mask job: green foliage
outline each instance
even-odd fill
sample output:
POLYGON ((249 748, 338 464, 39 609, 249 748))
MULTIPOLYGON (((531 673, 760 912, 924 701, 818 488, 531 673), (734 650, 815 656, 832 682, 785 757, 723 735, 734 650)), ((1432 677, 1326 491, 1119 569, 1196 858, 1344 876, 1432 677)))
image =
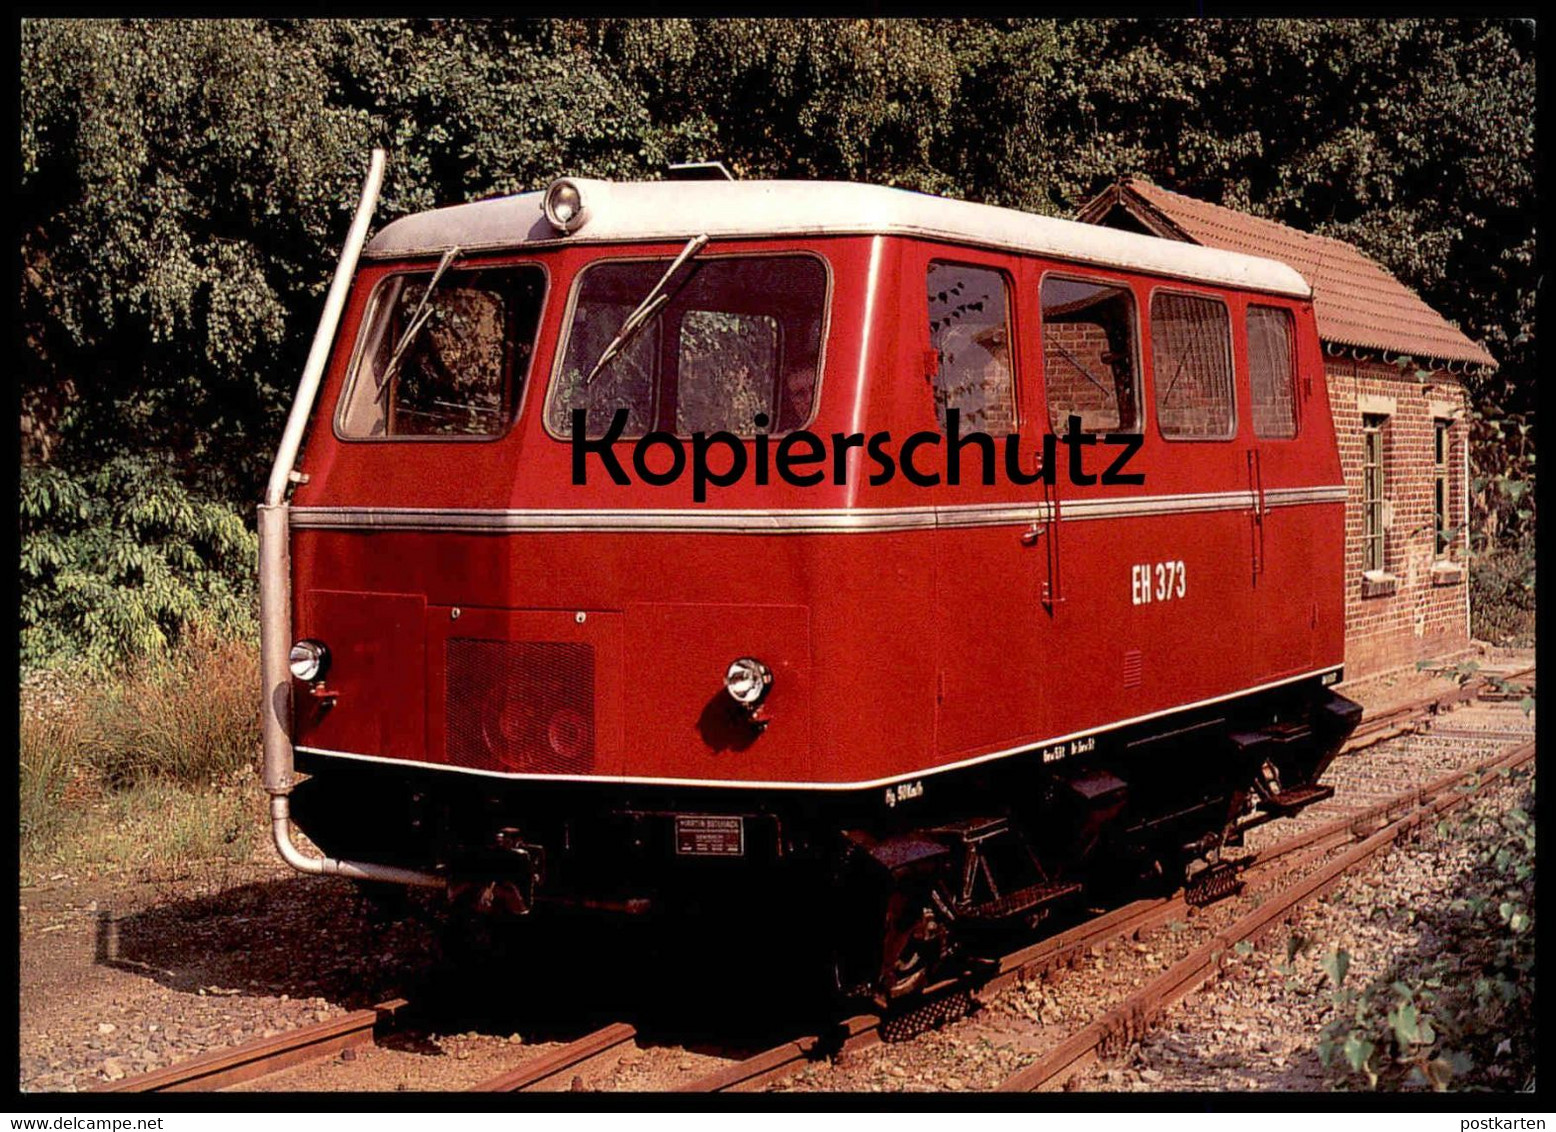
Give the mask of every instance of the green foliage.
POLYGON ((63 803, 69 786, 81 769, 82 730, 75 712, 29 712, 25 704, 21 717, 19 763, 19 834, 23 843, 48 839, 56 833, 61 823, 63 803))
POLYGON ((85 710, 86 729, 78 750, 97 782, 110 789, 156 780, 194 787, 214 785, 237 771, 253 769, 260 746, 258 650, 251 641, 199 633, 170 657, 142 662, 98 691, 85 710))
POLYGON ((1433 925, 1433 952, 1414 961, 1400 962, 1390 972, 1362 987, 1345 985, 1351 957, 1343 948, 1332 949, 1321 964, 1330 985, 1332 1017, 1318 1040, 1317 1053, 1338 1084, 1376 1089, 1475 1087, 1519 1088, 1533 1071, 1535 992, 1535 830, 1532 782, 1524 805, 1474 818, 1458 827, 1446 822, 1439 825, 1438 835, 1470 837, 1477 849, 1475 864, 1456 890, 1471 894, 1451 900, 1447 915, 1433 925))
POLYGON ((1472 412, 1470 420, 1472 464, 1470 489, 1476 518, 1471 534, 1472 545, 1482 556, 1526 559, 1527 590, 1533 591, 1533 536, 1537 515, 1535 432, 1532 412, 1503 412, 1502 405, 1519 397, 1519 389, 1499 381, 1470 386, 1481 405, 1472 412))
POLYGON ((643 93, 656 141, 671 159, 723 155, 743 177, 790 177, 865 180, 957 195, 955 182, 935 164, 935 143, 950 134, 949 113, 958 90, 958 64, 944 31, 920 21, 742 19, 723 21, 613 21, 581 32, 592 38, 595 51, 643 93))
POLYGON ((22 28, 22 323, 28 348, 22 382, 24 414, 34 417, 45 459, 57 443, 79 465, 98 465, 116 454, 154 451, 168 454, 184 480, 235 499, 252 495, 306 348, 307 333, 293 313, 316 308, 371 133, 367 117, 335 102, 322 56, 328 37, 320 24, 278 28, 252 21, 27 21, 22 28))
MULTIPOLYGON (((307 27, 310 33, 321 27, 330 41, 327 66, 335 82, 337 99, 372 122, 374 134, 390 151, 389 175, 381 205, 381 219, 487 196, 538 189, 560 173, 616 179, 646 178, 663 165, 664 157, 650 136, 647 109, 619 66, 603 65, 555 24, 509 21, 343 21, 307 27)), ((346 160, 346 168, 360 175, 362 152, 346 160)))
POLYGON ((1450 665, 1439 665, 1429 660, 1417 661, 1416 670, 1452 680, 1462 687, 1479 676, 1489 688, 1507 698, 1520 697, 1520 705, 1527 714, 1533 711, 1535 704, 1535 689, 1533 685, 1504 678, 1488 672, 1483 674, 1480 662, 1472 660, 1461 661, 1450 665))
POLYGON ((253 634, 257 541, 233 507, 193 495, 173 479, 167 463, 149 458, 115 457, 90 475, 74 475, 57 466, 23 468, 20 488, 20 621, 23 664, 38 666, 72 660, 100 673, 129 658, 156 655, 176 646, 194 631, 253 634))
POLYGON ((1472 631, 1476 638, 1500 645, 1531 646, 1535 643, 1536 608, 1535 550, 1532 532, 1526 530, 1516 542, 1475 556, 1471 561, 1469 576, 1472 631))
POLYGON ((250 859, 258 830, 265 828, 260 814, 254 812, 252 788, 246 783, 230 782, 214 788, 188 788, 154 780, 111 794, 97 805, 58 810, 51 833, 24 836, 20 845, 23 873, 46 874, 58 869, 129 870, 145 879, 168 879, 185 874, 194 865, 226 867, 250 859))

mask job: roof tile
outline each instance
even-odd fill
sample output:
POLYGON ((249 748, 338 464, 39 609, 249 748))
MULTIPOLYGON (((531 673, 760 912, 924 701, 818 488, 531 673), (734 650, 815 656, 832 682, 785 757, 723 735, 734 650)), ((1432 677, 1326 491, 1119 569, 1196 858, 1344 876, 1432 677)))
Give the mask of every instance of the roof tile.
MULTIPOLYGON (((1450 324, 1415 293, 1354 246, 1336 239, 1305 233, 1285 225, 1172 192, 1138 178, 1126 178, 1119 187, 1202 246, 1279 259, 1299 271, 1312 285, 1319 333, 1325 341, 1426 357, 1496 366, 1495 357, 1450 324)), ((1081 211, 1084 217, 1098 201, 1094 201, 1081 211)))

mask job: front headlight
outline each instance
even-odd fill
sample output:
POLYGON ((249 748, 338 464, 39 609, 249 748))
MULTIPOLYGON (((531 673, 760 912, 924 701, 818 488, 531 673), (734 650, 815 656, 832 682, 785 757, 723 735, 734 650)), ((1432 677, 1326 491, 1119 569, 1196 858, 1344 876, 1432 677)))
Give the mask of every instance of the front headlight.
POLYGON ((587 212, 580 187, 569 178, 558 178, 551 183, 544 192, 542 199, 542 208, 547 219, 558 232, 565 235, 577 230, 587 220, 587 212))
POLYGON ((318 641, 305 639, 297 642, 291 647, 289 658, 290 671, 296 679, 307 682, 312 682, 321 679, 329 663, 329 652, 326 646, 318 641))
POLYGON ((753 658, 745 657, 734 660, 728 667, 725 677, 726 690, 736 702, 747 708, 754 708, 765 698, 773 679, 770 669, 760 661, 753 658))

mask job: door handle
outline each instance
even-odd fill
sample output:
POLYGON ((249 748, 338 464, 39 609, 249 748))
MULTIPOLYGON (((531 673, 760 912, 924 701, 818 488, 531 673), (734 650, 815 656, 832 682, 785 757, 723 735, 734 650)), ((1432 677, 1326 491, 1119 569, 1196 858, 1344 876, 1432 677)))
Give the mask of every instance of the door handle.
POLYGON ((1046 528, 1044 525, 1037 523, 1032 523, 1028 529, 1021 534, 1020 539, 1022 545, 1030 547, 1036 545, 1038 541, 1045 532, 1046 528))

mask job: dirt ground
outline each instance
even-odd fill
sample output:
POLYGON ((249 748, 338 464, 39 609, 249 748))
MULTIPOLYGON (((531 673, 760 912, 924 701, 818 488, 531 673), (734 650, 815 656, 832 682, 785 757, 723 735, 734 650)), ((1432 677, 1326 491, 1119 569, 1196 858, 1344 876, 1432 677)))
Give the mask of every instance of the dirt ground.
MULTIPOLYGON (((479 949, 462 941, 437 899, 421 898, 404 907, 382 908, 345 880, 299 876, 275 859, 264 844, 247 863, 152 879, 57 873, 24 879, 19 891, 21 986, 19 1087, 25 1092, 80 1092, 209 1052, 402 997, 421 1008, 401 1032, 350 1057, 292 1070, 259 1086, 266 1089, 376 1091, 466 1089, 627 1014, 652 1020, 639 1043, 616 1050, 547 1088, 665 1090, 774 1043, 776 1030, 742 1031, 732 971, 695 1000, 674 997, 718 967, 696 947, 726 950, 720 938, 675 943, 676 955, 659 953, 665 941, 585 924, 528 941, 521 935, 479 949)), ((775 1015, 778 1029, 798 1022, 775 1015)))

